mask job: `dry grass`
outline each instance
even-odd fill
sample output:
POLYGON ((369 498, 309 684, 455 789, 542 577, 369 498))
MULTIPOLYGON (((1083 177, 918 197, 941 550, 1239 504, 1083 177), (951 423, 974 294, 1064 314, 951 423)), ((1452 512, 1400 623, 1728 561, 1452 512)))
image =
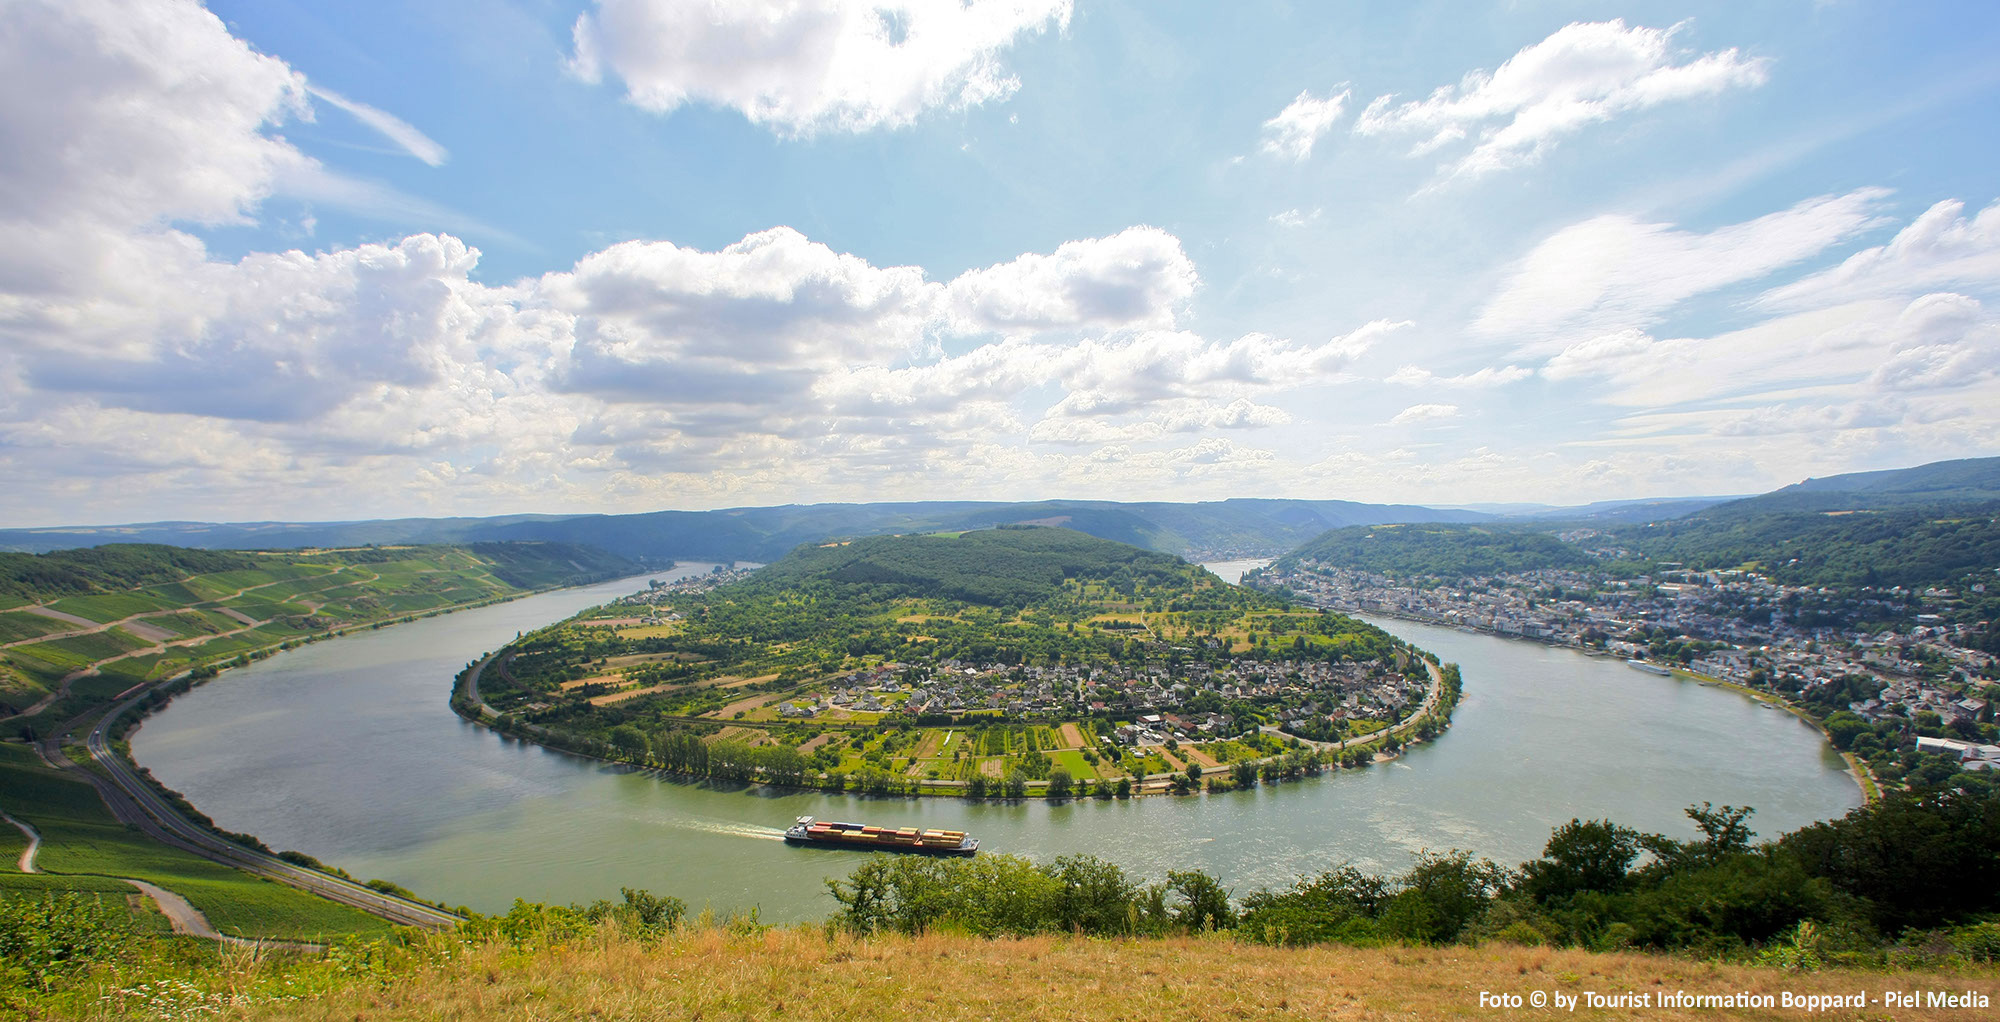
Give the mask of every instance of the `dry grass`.
MULTIPOLYGON (((1897 990, 1979 991, 2000 998, 2000 980, 1989 970, 1976 975, 1840 973, 1797 974, 1642 955, 1607 955, 1513 947, 1365 950, 1341 948, 1281 949, 1237 944, 1225 937, 1124 941, 1047 937, 995 941, 940 935, 859 940, 801 929, 738 937, 707 929, 651 944, 608 934, 585 945, 531 955, 485 946, 382 987, 354 987, 302 1002, 239 1009, 238 1018, 320 1020, 478 1020, 504 1018, 634 1020, 953 1020, 1438 1019, 1545 1014, 1480 1008, 1479 992, 1565 992, 1813 993, 1897 990)), ((1710 1010, 1648 1007, 1574 1012, 1581 1017, 1668 1019, 1796 1019, 1799 1009, 1710 1010)), ((1991 1014, 1970 1009, 1873 1009, 1818 1012, 1817 1018, 1969 1019, 1991 1014)))
POLYGON ((1059 730, 1064 749, 1081 749, 1090 747, 1090 743, 1085 738, 1076 724, 1072 723, 1064 723, 1059 730))

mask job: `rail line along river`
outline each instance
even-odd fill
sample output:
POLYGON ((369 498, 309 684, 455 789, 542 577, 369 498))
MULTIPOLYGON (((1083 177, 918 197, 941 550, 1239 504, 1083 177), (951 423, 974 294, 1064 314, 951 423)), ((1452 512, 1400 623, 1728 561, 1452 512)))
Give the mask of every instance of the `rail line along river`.
MULTIPOLYGON (((1839 759, 1810 725, 1735 694, 1550 647, 1395 620, 1374 622, 1462 666, 1466 691, 1450 733, 1388 765, 1227 795, 1055 804, 886 799, 685 783, 559 754, 498 736, 458 719, 446 705, 452 678, 464 664, 526 631, 644 586, 630 579, 436 617, 301 648, 223 675, 147 721, 132 739, 136 759, 227 829, 256 834, 273 848, 301 850, 363 878, 388 878, 425 896, 486 911, 503 910, 515 897, 560 902, 616 897, 619 887, 644 887, 722 910, 757 908, 765 920, 821 919, 834 908, 822 882, 859 864, 856 853, 787 847, 780 830, 799 815, 970 831, 986 850, 1044 858, 1091 852, 1155 880, 1171 869, 1204 868, 1241 894, 1349 860, 1367 869, 1401 870, 1416 850, 1463 848, 1511 865, 1538 853, 1552 827, 1573 817, 1606 817, 1644 828, 1691 835, 1680 810, 1701 800, 1757 807, 1753 823, 1767 835, 1844 812, 1862 799, 1839 759)), ((707 569, 690 564, 658 578, 707 569)))

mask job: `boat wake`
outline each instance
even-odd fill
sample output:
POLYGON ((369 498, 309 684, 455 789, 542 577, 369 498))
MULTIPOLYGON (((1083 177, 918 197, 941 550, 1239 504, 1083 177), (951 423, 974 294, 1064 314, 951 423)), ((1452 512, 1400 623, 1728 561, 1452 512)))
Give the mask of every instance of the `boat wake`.
POLYGON ((782 841, 784 837, 782 829, 748 824, 701 820, 684 820, 674 820, 674 825, 681 828, 726 836, 782 841))

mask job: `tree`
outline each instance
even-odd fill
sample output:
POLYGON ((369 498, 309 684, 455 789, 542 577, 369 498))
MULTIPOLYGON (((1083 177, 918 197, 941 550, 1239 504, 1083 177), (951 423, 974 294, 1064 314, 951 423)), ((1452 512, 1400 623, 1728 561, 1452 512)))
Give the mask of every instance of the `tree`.
POLYGON ((988 796, 989 781, 983 774, 976 775, 967 783, 966 794, 969 799, 982 800, 988 796))
POLYGON ((625 723, 613 728, 610 734, 612 745, 625 755, 638 759, 643 759, 649 751, 649 742, 645 734, 636 727, 625 723))
POLYGON ((1631 866, 1641 851, 1638 832, 1607 821, 1584 821, 1573 819, 1553 832, 1541 859, 1523 864, 1521 886, 1538 904, 1561 903, 1582 892, 1616 892, 1626 887, 1631 866))
POLYGON ((1198 783, 1202 775, 1202 768, 1196 763, 1190 762, 1187 767, 1186 772, 1187 781, 1192 785, 1198 783))
POLYGON ((1068 799, 1072 793, 1073 779, 1067 769, 1055 768, 1048 774, 1046 794, 1049 799, 1068 799))
POLYGON ((1169 871, 1167 889, 1180 899, 1172 912, 1172 919, 1178 925, 1190 931, 1219 930, 1231 927, 1235 919, 1230 903, 1229 892, 1213 877, 1198 871, 1169 871))
POLYGON ((1022 772, 1016 770, 1009 773, 1006 777, 1003 784, 1005 797, 1009 799, 1020 799, 1025 796, 1027 779, 1022 772))
POLYGON ((1833 745, 1840 750, 1851 750, 1854 739, 1860 735, 1869 732, 1871 728, 1867 721, 1849 710, 1841 710, 1833 713, 1825 719, 1825 725, 1833 745))
POLYGON ((1115 795, 1118 799, 1122 799, 1130 797, 1132 790, 1132 785, 1129 777, 1121 777, 1116 784, 1115 795))

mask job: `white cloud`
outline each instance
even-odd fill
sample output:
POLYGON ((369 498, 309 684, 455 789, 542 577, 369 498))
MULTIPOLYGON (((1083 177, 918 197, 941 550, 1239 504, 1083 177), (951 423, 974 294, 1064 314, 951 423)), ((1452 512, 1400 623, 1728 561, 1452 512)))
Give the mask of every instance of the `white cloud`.
POLYGON ((1733 47, 1677 64, 1669 43, 1686 22, 1668 29, 1626 27, 1622 20, 1598 23, 1573 23, 1513 55, 1494 72, 1470 71, 1457 86, 1441 86, 1425 99, 1395 103, 1395 95, 1378 96, 1360 115, 1354 130, 1362 135, 1423 134, 1411 156, 1426 154, 1474 137, 1473 149, 1444 168, 1445 175, 1473 177, 1535 162, 1564 137, 1621 114, 1737 88, 1760 86, 1767 78, 1767 60, 1743 57, 1733 47))
POLYGON ((1446 377, 1413 365, 1404 365, 1383 380, 1388 383, 1419 387, 1441 387, 1457 389, 1479 389, 1496 387, 1534 376, 1534 370, 1509 364, 1503 367, 1485 367, 1470 373, 1446 377))
POLYGON ((1978 300, 1952 293, 1937 293, 1919 297, 1905 308, 1890 331, 1892 352, 1870 376, 1869 382, 1879 389, 1900 391, 1961 388, 2000 373, 2000 321, 1986 312, 1978 300))
POLYGON ((1255 429, 1287 425, 1294 421, 1288 412, 1273 406, 1258 404, 1246 398, 1239 398, 1226 404, 1197 400, 1161 402, 1150 416, 1132 422, 1120 423, 1108 419, 1053 416, 1036 423, 1029 432, 1029 439, 1035 442, 1081 446, 1095 446, 1114 442, 1131 443, 1156 442, 1174 434, 1195 433, 1218 429, 1255 429))
POLYGON ((966 329, 1013 333, 1075 328, 1172 328, 1177 310, 1194 292, 1199 279, 1178 238, 1157 228, 1139 225, 1108 237, 1067 242, 1049 254, 1025 254, 1009 262, 962 274, 949 285, 949 299, 959 324, 966 329))
POLYGON ((1343 89, 1322 98, 1313 96, 1309 90, 1303 91, 1277 115, 1264 122, 1261 149, 1264 153, 1277 157, 1302 162, 1308 159, 1316 143, 1341 117, 1352 90, 1343 89))
POLYGON ((1163 400, 1208 397, 1327 384, 1350 379, 1349 369, 1378 339, 1409 324, 1377 321, 1313 347, 1260 334, 1248 334, 1230 343, 1212 342, 1192 333, 1156 331, 1129 338, 1086 339, 1061 355, 1061 379, 1070 392, 1052 411, 1064 415, 1118 414, 1163 400))
POLYGON ((596 11, 583 13, 575 24, 572 69, 586 81, 597 81, 607 70, 624 82, 628 100, 644 109, 665 114, 692 100, 730 108, 785 135, 801 136, 829 130, 856 132, 907 125, 929 109, 971 107, 1010 96, 1021 84, 1001 67, 999 55, 1024 34, 1068 27, 1073 0, 598 0, 596 11))
POLYGON ((350 99, 329 89, 315 85, 308 85, 310 95, 347 113, 396 144, 410 155, 433 167, 441 166, 448 158, 448 151, 441 145, 410 124, 385 111, 350 99))
POLYGON ((1437 403, 1422 403, 1407 407, 1390 419, 1387 424, 1394 425, 1435 422, 1456 418, 1460 416, 1460 410, 1457 405, 1437 403))
POLYGON ((1946 286, 1977 286, 1990 289, 2000 285, 2000 201, 1988 206, 1972 220, 1964 218, 1962 201, 1940 201, 1902 230, 1886 245, 1868 248, 1849 257, 1839 265, 1764 293, 1757 304, 1772 309, 1793 309, 1862 297, 1911 294, 1917 291, 1946 286))
POLYGON ((557 308, 576 316, 576 345, 562 385, 616 400, 700 403, 769 402, 794 398, 810 387, 815 375, 849 363, 879 363, 917 351, 942 291, 915 267, 876 268, 856 256, 836 253, 788 228, 773 228, 711 253, 660 242, 625 242, 582 258, 571 272, 544 277, 538 292, 557 308))
POLYGON ((1321 217, 1323 210, 1318 206, 1309 211, 1303 211, 1297 208, 1289 209, 1273 215, 1269 218, 1270 222, 1279 226, 1289 228, 1301 227, 1316 221, 1321 217))
POLYGON ((1884 222, 1876 215, 1888 192, 1868 187, 1842 195, 1810 198, 1786 210, 1700 234, 1661 223, 1645 223, 1623 213, 1598 216, 1563 229, 1541 242, 1523 258, 1472 324, 1480 334, 1513 339, 1522 351, 1541 351, 1575 336, 1650 327, 1673 307, 1694 296, 1763 277, 1825 251, 1829 247, 1884 222))

